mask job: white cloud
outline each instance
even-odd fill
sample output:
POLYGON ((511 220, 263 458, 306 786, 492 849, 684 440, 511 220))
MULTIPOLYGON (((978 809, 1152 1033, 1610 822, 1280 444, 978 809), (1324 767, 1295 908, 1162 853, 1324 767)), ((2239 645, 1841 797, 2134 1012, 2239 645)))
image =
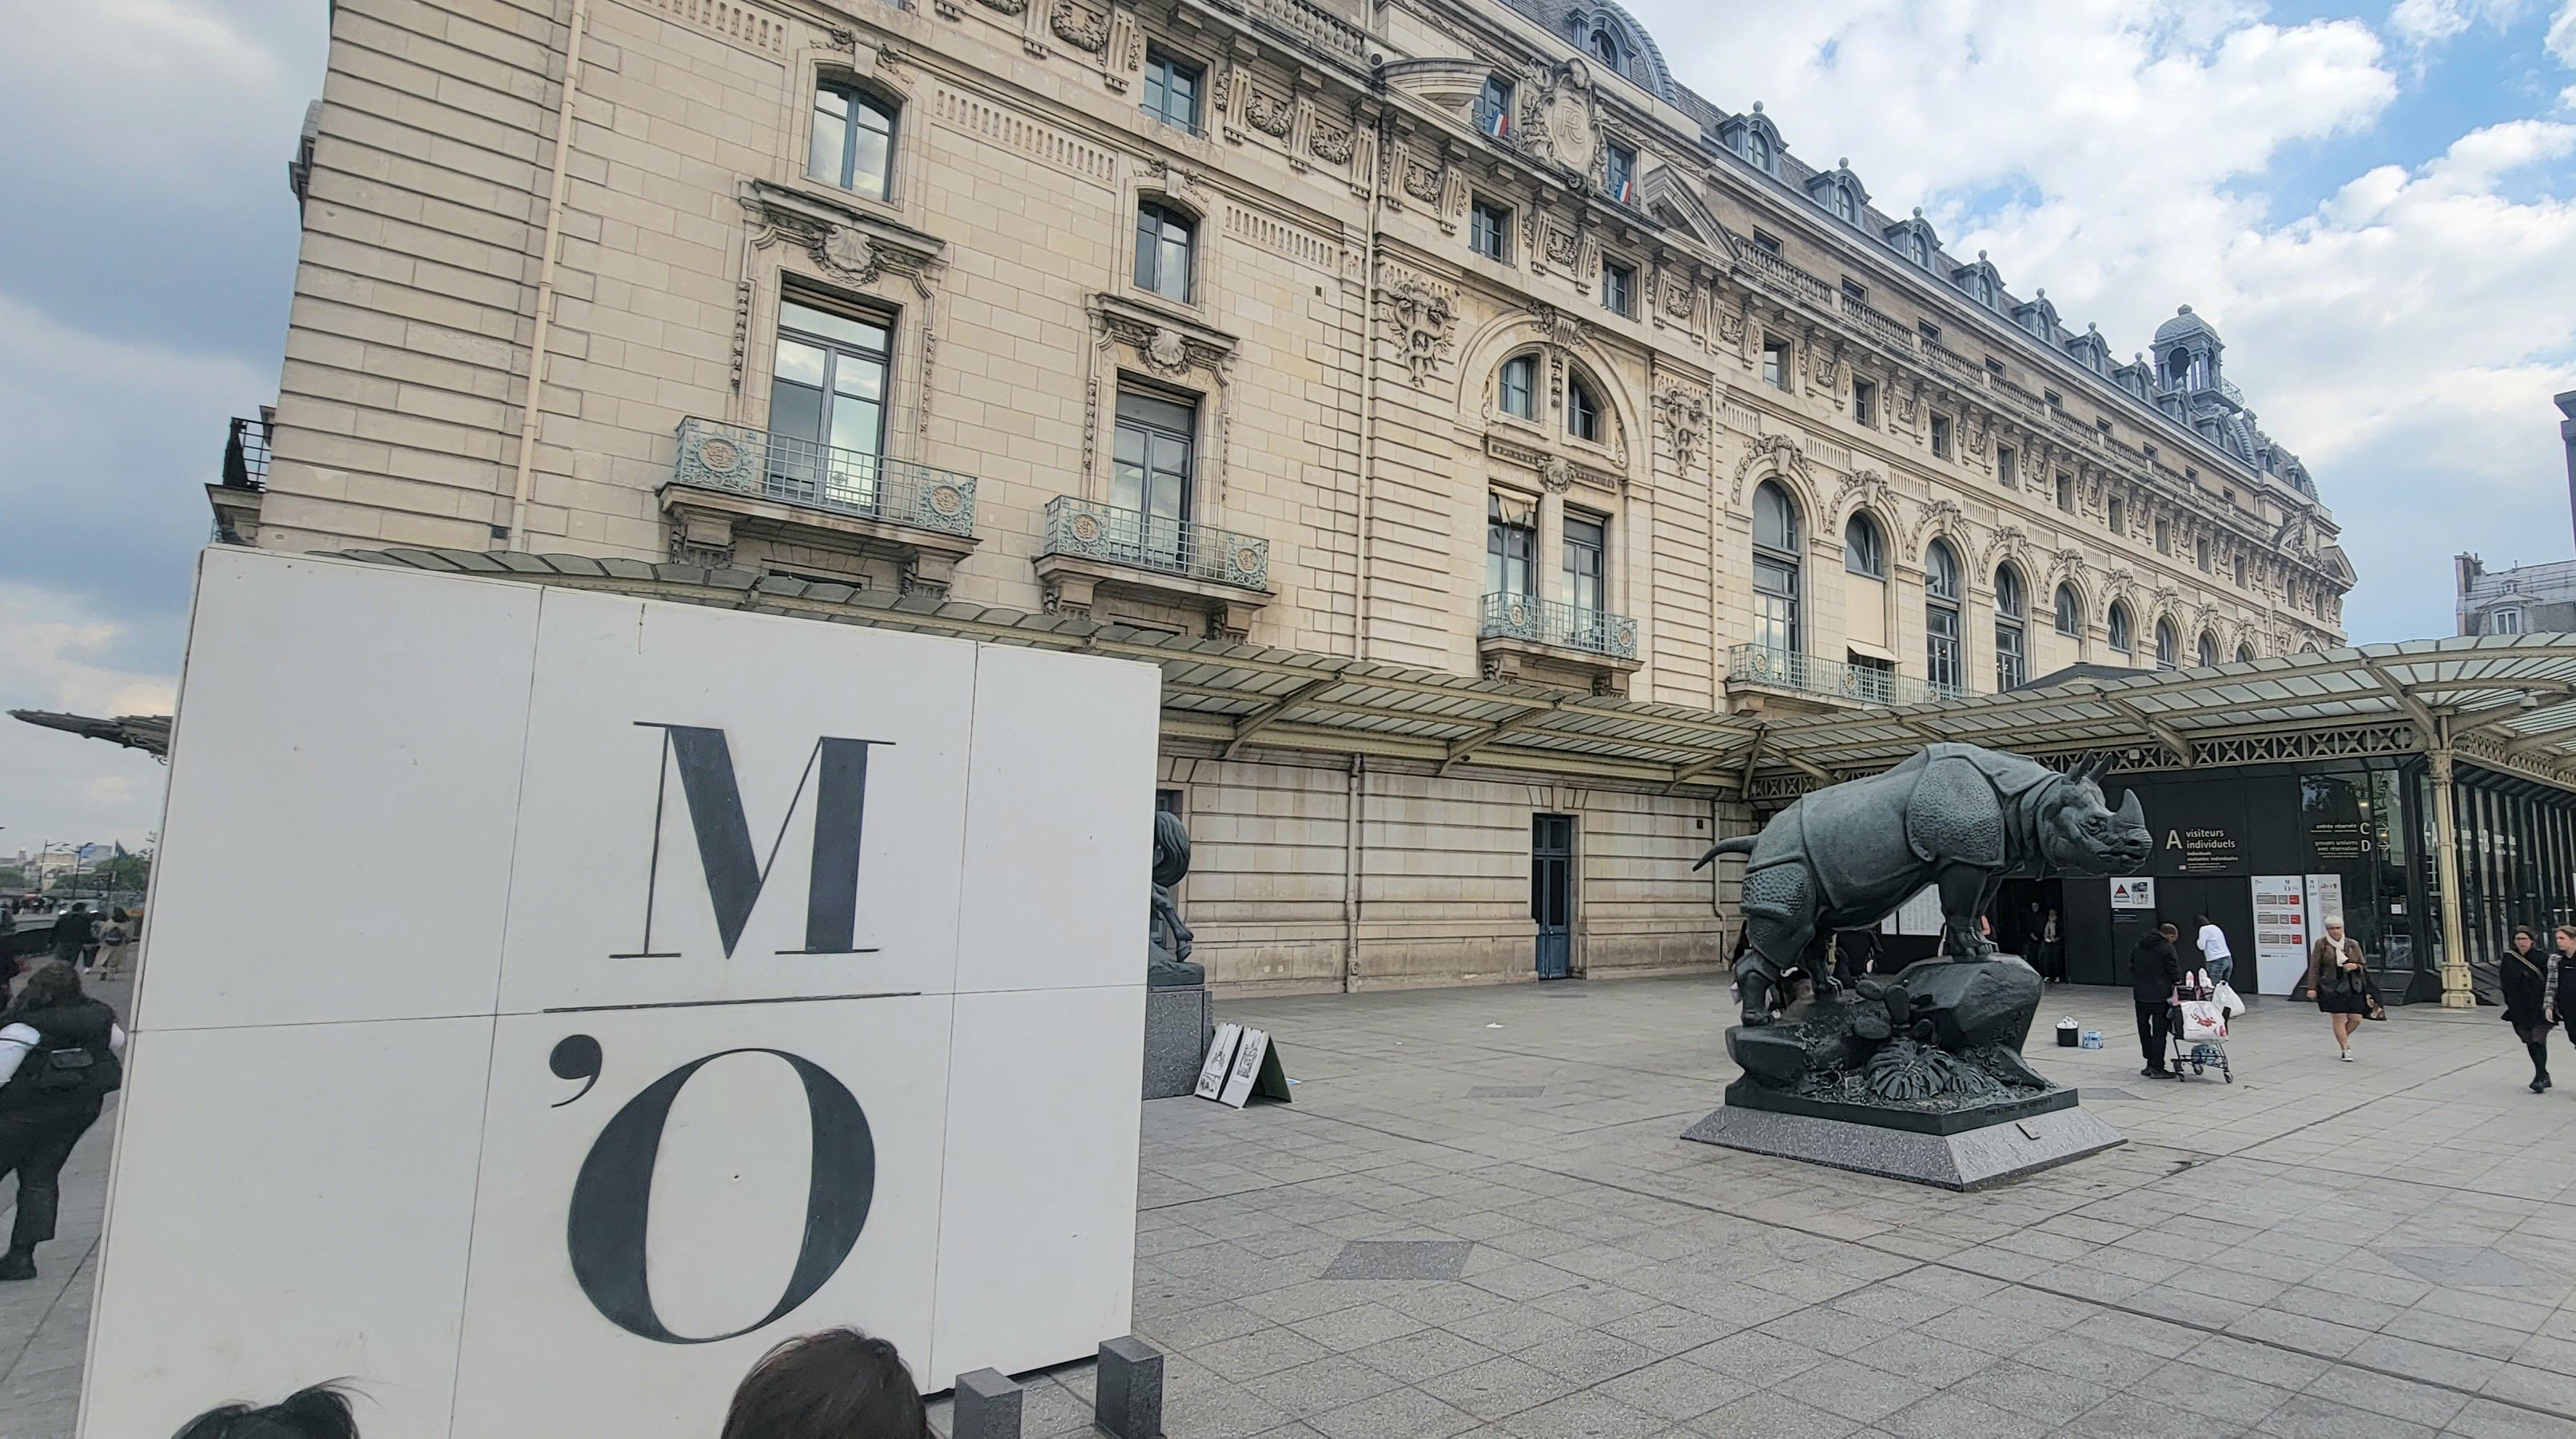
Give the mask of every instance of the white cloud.
MULTIPOLYGON (((163 770, 152 758, 135 751, 6 719, 0 723, 0 853, 12 854, 51 841, 121 841, 132 847, 158 825, 163 770)), ((124 626, 84 609, 77 601, 35 586, 0 582, 0 707, 63 711, 98 716, 171 713, 174 677, 120 669, 106 659, 127 637, 124 626)))
POLYGON ((2546 36, 2547 49, 2562 63, 2570 68, 2576 68, 2576 0, 2567 0, 2552 22, 2546 36))
POLYGON ((2420 52, 2466 32, 2475 25, 2483 24, 2500 29, 2514 24, 2533 9, 2533 0, 2398 0, 2391 10, 2387 26, 2398 37, 2420 52))

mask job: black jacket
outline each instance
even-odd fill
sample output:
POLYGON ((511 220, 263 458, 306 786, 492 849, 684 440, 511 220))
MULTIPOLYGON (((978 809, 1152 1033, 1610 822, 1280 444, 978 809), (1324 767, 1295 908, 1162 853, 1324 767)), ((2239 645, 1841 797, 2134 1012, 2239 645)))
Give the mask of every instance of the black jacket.
POLYGON ((2133 997, 2140 1002, 2161 1002, 2170 998, 2180 979, 2180 968, 2175 948, 2159 934, 2152 934, 2138 945, 2131 958, 2133 997))
POLYGON ((2504 1018, 2519 1027, 2535 1028, 2544 1025, 2549 966, 2554 956, 2536 947, 2529 955, 2520 955, 2509 948, 2498 960, 2500 990, 2503 998, 2504 1018))
POLYGON ((84 997, 65 1005, 8 1014, 0 1025, 23 1024, 38 1031, 40 1042, 25 1056, 6 1085, 0 1087, 0 1111, 21 1110, 67 1100, 99 1098, 121 1086, 121 1065, 110 1044, 116 1015, 106 1004, 84 997), (67 1060, 56 1058, 67 1053, 80 1057, 67 1060))

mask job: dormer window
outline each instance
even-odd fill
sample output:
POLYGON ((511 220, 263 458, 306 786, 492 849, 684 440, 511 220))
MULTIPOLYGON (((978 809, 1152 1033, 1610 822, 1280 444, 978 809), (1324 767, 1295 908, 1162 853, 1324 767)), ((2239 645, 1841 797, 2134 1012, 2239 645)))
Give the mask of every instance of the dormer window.
POLYGON ((1844 222, 1857 224, 1859 219, 1859 206, 1849 189, 1839 184, 1833 187, 1833 206, 1835 215, 1844 222))
POLYGON ((1618 37, 1605 28, 1593 30, 1588 47, 1594 57, 1615 69, 1619 69, 1623 63, 1618 37))
POLYGON ((1909 233, 1909 254, 1916 264, 1929 268, 1931 264, 1932 252, 1927 238, 1918 230, 1909 233))
POLYGON ((1742 152, 1747 161, 1767 173, 1771 170, 1774 158, 1768 139, 1758 129, 1748 126, 1743 133, 1742 152))

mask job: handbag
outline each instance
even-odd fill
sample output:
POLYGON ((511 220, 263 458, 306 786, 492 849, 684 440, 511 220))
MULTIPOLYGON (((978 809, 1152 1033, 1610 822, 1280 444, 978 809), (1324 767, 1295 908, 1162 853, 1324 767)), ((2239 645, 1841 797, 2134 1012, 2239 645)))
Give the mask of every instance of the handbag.
POLYGON ((2181 1003, 2182 1037, 2185 1041, 2224 1040, 2227 1035, 2226 1014, 2216 1001, 2191 1000, 2181 1003))

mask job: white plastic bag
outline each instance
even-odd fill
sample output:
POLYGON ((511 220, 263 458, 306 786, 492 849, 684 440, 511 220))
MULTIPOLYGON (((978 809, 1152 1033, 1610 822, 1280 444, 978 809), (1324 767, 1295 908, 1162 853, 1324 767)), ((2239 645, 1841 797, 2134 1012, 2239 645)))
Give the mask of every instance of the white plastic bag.
POLYGON ((2247 1006, 2230 984, 2223 981, 2217 984, 2215 991, 2215 1000, 2226 1016, 2231 1018, 2245 1013, 2247 1006))
POLYGON ((2224 1040, 2227 1036, 2226 1013, 2216 1001, 2191 1000, 2181 1003, 2183 1039, 2187 1041, 2224 1040))

